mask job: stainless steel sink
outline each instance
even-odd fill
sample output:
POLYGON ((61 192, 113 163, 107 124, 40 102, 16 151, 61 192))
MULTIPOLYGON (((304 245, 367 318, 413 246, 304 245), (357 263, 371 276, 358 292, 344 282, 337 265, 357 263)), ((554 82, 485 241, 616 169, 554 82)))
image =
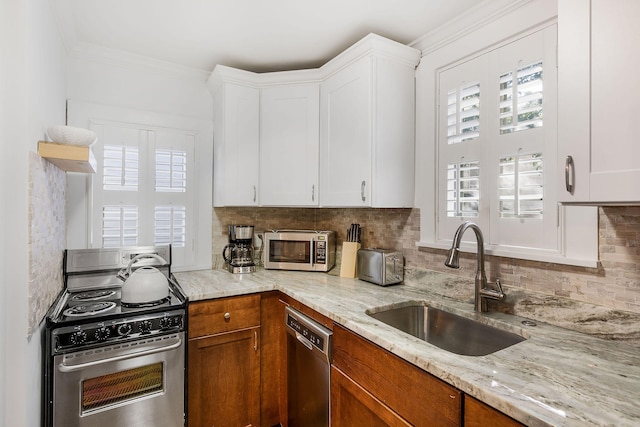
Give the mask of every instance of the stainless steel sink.
POLYGON ((414 303, 410 305, 386 309, 366 311, 368 315, 382 322, 423 340, 440 348, 456 354, 471 356, 482 356, 496 352, 525 340, 522 336, 491 326, 439 309, 418 303, 414 303))

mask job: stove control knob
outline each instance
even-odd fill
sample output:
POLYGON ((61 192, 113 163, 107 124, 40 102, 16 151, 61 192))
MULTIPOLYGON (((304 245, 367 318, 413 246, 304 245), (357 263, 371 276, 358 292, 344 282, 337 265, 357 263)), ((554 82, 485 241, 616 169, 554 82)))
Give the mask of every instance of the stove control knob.
POLYGON ((73 332, 70 337, 70 341, 73 345, 77 345, 85 343, 87 339, 87 335, 85 331, 79 330, 80 331, 73 332))
POLYGON ((138 326, 140 332, 144 334, 150 333, 150 332, 152 328, 152 322, 149 320, 144 320, 140 322, 138 326))
POLYGON ((160 320, 159 325, 161 329, 167 329, 171 327, 172 325, 171 318, 165 317, 161 319, 160 320))
POLYGON ((98 341, 102 342, 107 340, 110 336, 110 332, 109 329, 105 327, 101 327, 101 328, 95 330, 95 337, 98 341))
POLYGON ((127 323, 122 323, 124 324, 119 325, 117 329, 118 335, 121 336, 125 336, 129 335, 132 331, 132 327, 131 325, 127 323))

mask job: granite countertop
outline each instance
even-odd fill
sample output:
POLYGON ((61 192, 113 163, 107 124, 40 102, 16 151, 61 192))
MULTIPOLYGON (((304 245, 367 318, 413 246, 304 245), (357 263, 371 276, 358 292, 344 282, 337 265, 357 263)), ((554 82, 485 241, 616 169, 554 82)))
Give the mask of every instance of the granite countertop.
POLYGON ((640 315, 618 311, 559 298, 525 293, 520 290, 505 288, 506 303, 493 305, 490 313, 476 314, 473 310, 473 281, 456 276, 423 270, 407 271, 404 284, 387 287, 381 287, 355 279, 340 278, 332 274, 259 270, 252 274, 234 275, 224 270, 209 270, 175 273, 176 278, 192 301, 279 290, 433 375, 529 426, 640 426, 640 350, 639 346, 640 315), (409 300, 418 301, 518 333, 528 340, 486 356, 464 356, 451 353, 399 331, 367 315, 366 310, 401 304, 409 300), (538 326, 525 326, 522 322, 525 318, 535 320, 538 326))

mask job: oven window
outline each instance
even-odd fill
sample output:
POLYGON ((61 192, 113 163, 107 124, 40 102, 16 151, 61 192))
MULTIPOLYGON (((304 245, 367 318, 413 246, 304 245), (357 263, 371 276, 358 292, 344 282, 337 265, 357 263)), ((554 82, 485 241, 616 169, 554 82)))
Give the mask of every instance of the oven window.
POLYGON ((269 261, 271 262, 294 263, 311 264, 311 241, 297 241, 277 240, 273 240, 268 243, 270 243, 269 252, 270 250, 269 261))
POLYGON ((137 368, 118 372, 82 381, 82 412, 93 411, 108 406, 159 392, 163 390, 163 362, 137 368))

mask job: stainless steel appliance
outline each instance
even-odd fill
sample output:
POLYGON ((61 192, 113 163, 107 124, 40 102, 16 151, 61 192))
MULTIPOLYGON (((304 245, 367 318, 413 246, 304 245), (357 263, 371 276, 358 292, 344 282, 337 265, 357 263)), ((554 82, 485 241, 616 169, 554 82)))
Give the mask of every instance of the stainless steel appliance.
POLYGON ((330 374, 332 331, 290 307, 285 307, 285 323, 288 334, 287 347, 287 378, 288 400, 288 426, 293 427, 325 427, 329 425, 330 389, 330 374))
POLYGON ((357 270, 359 279, 380 285, 385 286, 401 283, 404 278, 404 258, 402 253, 398 251, 386 249, 360 249, 357 253, 357 270))
POLYGON ((117 427, 144 426, 165 427, 183 426, 185 422, 185 397, 184 390, 186 339, 186 316, 187 298, 171 273, 171 246, 108 249, 66 250, 64 257, 64 288, 47 315, 44 339, 44 407, 45 425, 57 427, 80 427, 106 425, 117 427), (136 303, 126 303, 121 300, 122 280, 115 275, 140 254, 157 255, 167 262, 159 267, 155 257, 138 258, 131 266, 133 270, 153 264, 166 277, 168 289, 166 298, 156 301, 136 303))
POLYGON ((229 243, 225 246, 222 252, 223 257, 227 265, 227 269, 233 273, 250 273, 255 271, 253 239, 254 226, 248 225, 228 225, 228 239, 229 243), (229 251, 229 256, 226 255, 229 251))
POLYGON ((336 247, 334 231, 290 230, 276 230, 264 233, 264 268, 269 269, 315 271, 327 272, 335 265, 336 247))

